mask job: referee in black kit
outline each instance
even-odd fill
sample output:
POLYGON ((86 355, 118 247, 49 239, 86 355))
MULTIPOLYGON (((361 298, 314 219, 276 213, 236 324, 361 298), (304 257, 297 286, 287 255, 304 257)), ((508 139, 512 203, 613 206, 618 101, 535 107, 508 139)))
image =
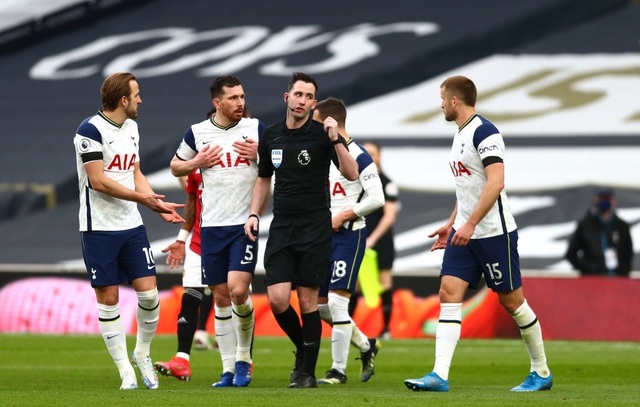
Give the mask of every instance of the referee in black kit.
POLYGON ((287 108, 286 119, 267 128, 258 147, 259 163, 259 173, 254 187, 251 208, 251 214, 245 226, 245 231, 252 240, 256 240, 259 223, 258 214, 270 191, 272 177, 275 172, 275 184, 273 196, 273 218, 265 251, 264 263, 269 304, 278 324, 296 346, 294 367, 290 377, 290 388, 305 388, 316 387, 315 370, 320 347, 321 333, 321 321, 317 307, 319 287, 325 283, 330 256, 332 232, 329 187, 329 167, 332 159, 346 179, 353 180, 358 179, 358 165, 349 153, 345 140, 339 135, 337 122, 328 116, 323 123, 314 122, 311 112, 317 104, 317 83, 311 75, 297 72, 292 75, 284 100, 287 108), (290 303, 292 288, 297 290, 301 319, 290 303))

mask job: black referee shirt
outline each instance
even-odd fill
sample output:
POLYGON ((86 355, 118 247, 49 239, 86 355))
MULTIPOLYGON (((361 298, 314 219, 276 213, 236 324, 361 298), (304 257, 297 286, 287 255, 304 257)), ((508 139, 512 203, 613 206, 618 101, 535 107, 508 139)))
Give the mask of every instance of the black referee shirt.
POLYGON ((322 123, 312 120, 312 114, 309 119, 301 128, 292 130, 287 128, 285 122, 280 122, 266 128, 259 145, 259 177, 269 178, 275 173, 275 181, 273 197, 273 213, 281 215, 297 215, 330 208, 329 181, 329 172, 331 160, 338 166, 338 161, 335 149, 323 127, 322 123))

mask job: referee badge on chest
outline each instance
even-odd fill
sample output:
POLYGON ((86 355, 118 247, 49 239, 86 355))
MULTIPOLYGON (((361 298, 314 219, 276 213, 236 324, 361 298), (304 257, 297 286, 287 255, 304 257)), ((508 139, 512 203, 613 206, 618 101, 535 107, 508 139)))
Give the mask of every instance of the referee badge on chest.
POLYGON ((273 149, 271 152, 271 160, 274 167, 277 168, 281 165, 283 157, 283 150, 281 149, 273 149))
POLYGON ((311 160, 311 158, 307 150, 303 150, 299 153, 298 157, 298 161, 301 165, 305 166, 309 164, 311 160))

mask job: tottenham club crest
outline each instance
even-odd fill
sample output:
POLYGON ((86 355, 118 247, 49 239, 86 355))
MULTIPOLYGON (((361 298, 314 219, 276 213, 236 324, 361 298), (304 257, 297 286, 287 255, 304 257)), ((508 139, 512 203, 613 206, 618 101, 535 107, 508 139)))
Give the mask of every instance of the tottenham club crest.
POLYGON ((277 168, 281 165, 283 157, 283 150, 281 149, 275 149, 271 151, 271 160, 274 167, 277 168))
POLYGON ((304 166, 308 165, 310 163, 311 159, 309 154, 307 150, 302 150, 299 154, 297 158, 299 163, 304 166))

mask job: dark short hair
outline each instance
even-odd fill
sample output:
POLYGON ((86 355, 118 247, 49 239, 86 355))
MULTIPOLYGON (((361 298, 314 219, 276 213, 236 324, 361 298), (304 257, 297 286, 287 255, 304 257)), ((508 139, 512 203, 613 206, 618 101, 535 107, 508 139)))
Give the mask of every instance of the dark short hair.
POLYGON ((242 85, 237 77, 229 75, 225 76, 221 76, 216 78, 210 87, 210 91, 211 99, 218 98, 222 96, 225 92, 223 87, 233 87, 242 85))
POLYGON ((315 93, 317 96, 318 90, 318 86, 316 81, 314 77, 308 74, 300 72, 294 72, 291 77, 288 87, 288 91, 292 91, 291 90, 296 82, 301 81, 307 83, 311 83, 315 88, 315 93))
POLYGON ((601 187, 596 190, 596 192, 595 196, 596 196, 600 198, 610 198, 614 196, 615 195, 613 189, 609 187, 601 187))
POLYGON ((100 90, 102 107, 106 111, 114 111, 118 106, 123 95, 129 97, 131 93, 130 81, 137 81, 136 77, 132 74, 127 72, 119 72, 111 75, 104 79, 100 90))
POLYGON ((346 122, 347 113, 346 106, 343 100, 333 97, 329 97, 317 103, 316 108, 322 120, 329 116, 336 120, 340 126, 344 127, 346 122))

